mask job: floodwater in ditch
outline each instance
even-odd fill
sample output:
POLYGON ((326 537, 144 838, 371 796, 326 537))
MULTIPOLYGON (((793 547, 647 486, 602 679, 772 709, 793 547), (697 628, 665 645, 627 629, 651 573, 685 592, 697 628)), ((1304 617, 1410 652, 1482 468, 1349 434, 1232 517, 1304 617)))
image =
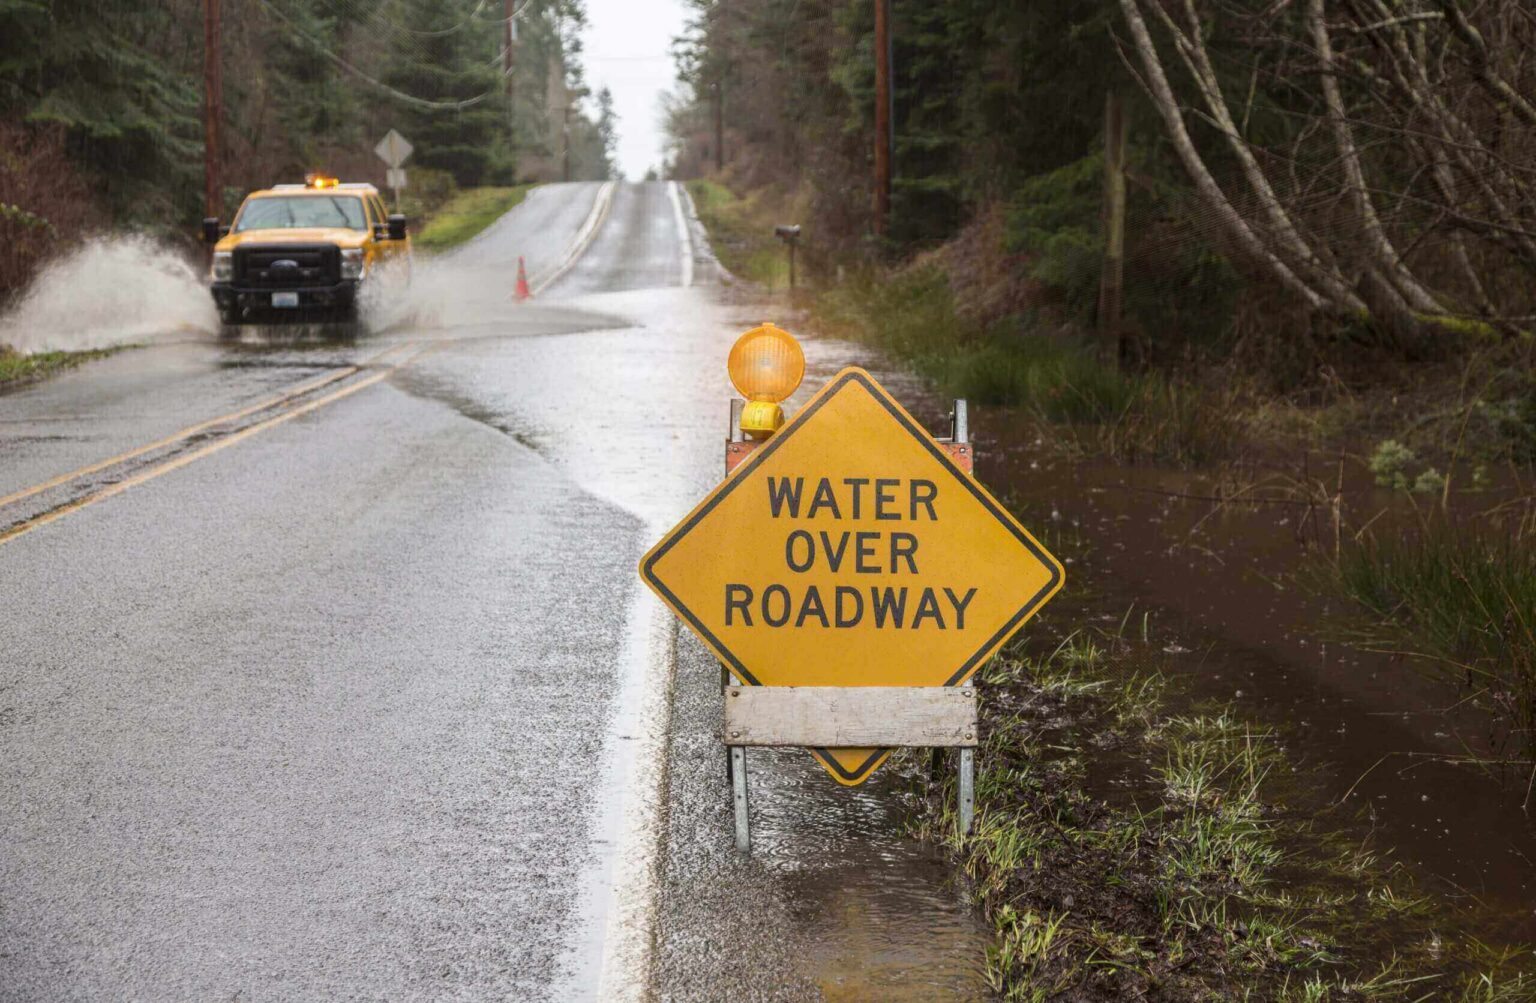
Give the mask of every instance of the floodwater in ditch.
MULTIPOLYGON (((1311 564, 1333 550, 1332 513, 1303 503, 1221 504, 1221 475, 1079 462, 1052 456, 1041 442, 999 443, 1007 428, 975 416, 978 476, 1043 538, 1064 537, 1076 558, 1063 593, 1028 631, 1049 628, 1053 636, 1083 627, 1140 634, 1145 616, 1155 663, 1124 668, 1157 671, 1179 681, 1184 700, 1230 705, 1236 713, 1275 728, 1290 758, 1317 796, 1316 810, 1339 805, 1379 849, 1403 865, 1442 900, 1472 908, 1478 930, 1516 944, 1536 938, 1535 838, 1529 811, 1531 767, 1497 765, 1504 757, 1519 758, 1491 719, 1419 660, 1340 641, 1360 622, 1351 602, 1302 586, 1311 564)), ((1346 467, 1343 484, 1346 511, 1367 518, 1381 510, 1402 510, 1402 499, 1370 487, 1368 474, 1346 467)))
MULTIPOLYGON (((1005 412, 972 407, 978 478, 1069 563, 1067 586, 1024 634, 1051 640, 1081 628, 1148 636, 1153 643, 1128 647, 1123 670, 1159 672, 1175 680, 1170 702, 1221 705, 1276 731, 1299 780, 1286 788, 1291 809, 1327 816, 1417 879, 1441 903, 1457 907, 1478 936, 1515 945, 1536 938, 1535 838, 1526 806, 1530 770, 1491 764, 1509 753, 1495 724, 1422 662, 1345 642, 1359 615, 1351 602, 1304 587, 1298 581, 1333 544, 1331 513, 1301 503, 1219 504, 1232 490, 1230 474, 1119 466, 1068 459, 1030 436, 1005 412)), ((902 834, 907 782, 889 766, 855 792, 837 788, 807 755, 753 751, 754 855, 787 885, 811 945, 805 958, 825 999, 986 999, 984 964, 989 935, 940 850, 902 834), (932 925, 931 940, 911 921, 919 915, 932 925)), ((947 408, 916 381, 834 342, 812 342, 806 387, 814 391, 849 361, 867 365, 934 431, 942 429, 947 408)), ((1343 485, 1345 511, 1355 526, 1403 499, 1371 487, 1368 474, 1353 467, 1343 485)), ((1120 773, 1127 764, 1102 763, 1102 769, 1120 773)))

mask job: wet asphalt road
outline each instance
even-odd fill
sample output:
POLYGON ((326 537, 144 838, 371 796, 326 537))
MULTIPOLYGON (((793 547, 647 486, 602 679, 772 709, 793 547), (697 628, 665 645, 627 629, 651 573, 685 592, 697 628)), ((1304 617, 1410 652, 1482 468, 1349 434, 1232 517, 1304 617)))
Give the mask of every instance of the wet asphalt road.
MULTIPOLYGON (((378 381, 203 456, 205 434, 0 509, 0 530, 162 465, 169 469, 0 544, 0 1000, 620 999, 653 984, 661 998, 979 999, 980 932, 929 854, 899 835, 891 812, 896 780, 850 798, 802 756, 763 760, 759 856, 741 861, 732 852, 711 693, 716 666, 639 590, 638 554, 718 479, 726 400, 723 359, 734 334, 762 318, 722 301, 702 236, 667 184, 547 186, 465 248, 419 268, 405 300, 379 306, 375 334, 350 344, 255 331, 233 346, 195 337, 121 354, 0 399, 0 498, 359 363, 332 387, 378 381), (543 293, 530 305, 508 301, 519 254, 543 293)), ((854 357, 846 346, 811 342, 809 386, 854 357)))

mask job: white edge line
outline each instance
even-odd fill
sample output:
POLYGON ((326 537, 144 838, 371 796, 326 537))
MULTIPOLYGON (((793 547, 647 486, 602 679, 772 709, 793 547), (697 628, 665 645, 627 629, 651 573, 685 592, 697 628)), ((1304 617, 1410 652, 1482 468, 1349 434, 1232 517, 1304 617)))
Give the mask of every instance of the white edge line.
POLYGON ((684 214, 680 192, 681 184, 676 181, 670 181, 668 190, 674 213, 674 218, 681 247, 681 285, 686 288, 693 284, 694 272, 693 250, 687 222, 684 214))
POLYGON ((637 584, 630 604, 627 646, 638 670, 619 694, 637 703, 633 730, 634 742, 609 749, 610 782, 619 781, 623 792, 613 852, 601 964, 596 999, 602 1003, 644 1003, 652 997, 652 982, 667 809, 672 698, 675 672, 675 629, 658 600, 637 584))
POLYGON ((535 295, 539 294, 570 270, 589 247, 609 210, 617 182, 609 181, 603 184, 596 197, 592 208, 563 259, 549 275, 538 280, 532 290, 535 295))
POLYGON ((687 187, 680 187, 681 198, 686 207, 686 213, 690 223, 690 232, 695 235, 703 256, 715 269, 717 280, 725 284, 735 284, 741 280, 727 269, 719 260, 709 242, 707 229, 698 215, 697 208, 687 187))

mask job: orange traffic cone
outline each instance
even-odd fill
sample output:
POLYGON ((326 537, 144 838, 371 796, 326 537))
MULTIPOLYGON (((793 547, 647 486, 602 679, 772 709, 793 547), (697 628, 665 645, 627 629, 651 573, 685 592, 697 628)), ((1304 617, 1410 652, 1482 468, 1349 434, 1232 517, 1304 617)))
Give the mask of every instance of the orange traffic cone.
POLYGON ((519 255, 515 293, 513 298, 520 302, 526 300, 532 296, 528 281, 523 257, 519 255))

